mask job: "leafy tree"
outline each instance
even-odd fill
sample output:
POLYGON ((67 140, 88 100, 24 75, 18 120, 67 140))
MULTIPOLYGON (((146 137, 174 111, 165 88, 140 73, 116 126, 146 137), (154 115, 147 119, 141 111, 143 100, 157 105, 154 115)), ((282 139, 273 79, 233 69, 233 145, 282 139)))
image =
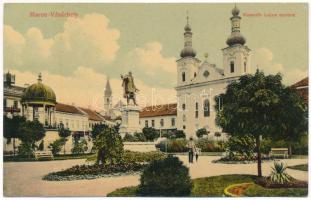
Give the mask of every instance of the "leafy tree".
POLYGON ((199 138, 202 138, 203 136, 208 134, 207 130, 204 128, 200 128, 202 129, 198 129, 196 132, 196 136, 199 138))
POLYGON ((151 163, 143 172, 141 176, 139 188, 139 193, 143 196, 158 196, 156 197, 163 196, 189 196, 192 188, 192 184, 191 179, 189 175, 189 171, 187 167, 183 165, 181 161, 176 157, 170 156, 162 160, 156 160, 151 163))
POLYGON ((74 146, 71 151, 72 151, 73 154, 84 154, 85 150, 86 152, 88 148, 87 143, 87 141, 83 139, 84 140, 79 140, 74 143, 74 146))
POLYGON ((19 130, 20 130, 21 123, 22 124, 27 120, 23 117, 19 116, 14 116, 11 118, 6 117, 8 116, 4 116, 3 120, 4 137, 8 139, 9 140, 13 139, 13 154, 15 157, 16 151, 15 153, 16 147, 15 139, 18 138, 21 134, 19 130))
MULTIPOLYGON (((217 109, 217 115, 216 120, 217 124, 223 128, 223 131, 228 133, 233 136, 239 135, 241 136, 250 135, 254 137, 256 142, 256 146, 258 169, 258 176, 262 176, 260 142, 260 137, 270 137, 277 134, 281 135, 279 128, 279 124, 283 115, 280 110, 282 107, 282 99, 287 97, 283 95, 285 86, 281 82, 282 78, 280 74, 264 76, 264 73, 257 70, 254 75, 247 75, 240 77, 239 81, 236 81, 228 85, 227 89, 225 94, 219 96, 223 100, 222 109, 217 109)), ((216 104, 215 108, 219 107, 217 99, 216 104)))
POLYGON ((144 134, 143 133, 139 133, 135 132, 134 135, 134 141, 138 141, 145 142, 147 140, 144 134))
POLYGON ((144 127, 142 131, 144 135, 148 142, 149 141, 153 141, 160 136, 158 132, 158 130, 157 132, 154 128, 150 127, 144 127))
POLYGON ((105 165, 110 164, 114 164, 122 161, 122 156, 124 151, 123 149, 123 145, 121 137, 116 131, 114 128, 108 127, 104 129, 96 136, 96 137, 94 141, 94 145, 97 151, 97 164, 101 164, 105 165))
POLYGON ((18 151, 19 155, 26 156, 29 158, 33 153, 33 148, 31 144, 30 143, 26 143, 22 142, 18 147, 18 151))
POLYGON ((109 126, 105 124, 95 124, 91 132, 91 134, 93 141, 94 141, 97 136, 98 135, 104 130, 108 128, 109 126))
POLYGON ((242 136, 239 135, 235 136, 230 137, 225 146, 229 152, 229 155, 233 155, 237 154, 244 157, 245 159, 250 160, 253 158, 254 154, 255 147, 254 138, 252 135, 246 135, 242 136))
POLYGON ((278 125, 278 129, 281 134, 275 134, 275 139, 283 139, 287 142, 290 156, 292 155, 292 147, 295 143, 299 142, 300 138, 304 136, 308 128, 308 110, 307 106, 301 97, 292 89, 288 87, 283 90, 281 98, 282 99, 281 103, 280 116, 276 125, 278 125))
POLYGON ((45 134, 45 129, 44 129, 42 124, 38 121, 36 120, 34 121, 26 121, 22 123, 18 130, 20 133, 19 138, 25 145, 29 146, 33 149, 37 146, 34 144, 38 141, 39 141, 44 138, 45 134))
POLYGON ((123 141, 128 142, 134 142, 135 140, 135 138, 132 134, 126 133, 123 139, 123 141))
POLYGON ((66 153, 65 150, 65 145, 67 141, 67 136, 68 138, 71 134, 71 130, 70 132, 69 128, 65 128, 65 127, 63 123, 60 123, 58 131, 60 137, 64 139, 63 147, 64 151, 64 155, 66 153))
POLYGON ((66 139, 61 137, 50 144, 49 144, 48 148, 51 149, 53 155, 59 154, 58 153, 61 151, 62 145, 63 147, 66 142, 66 139))

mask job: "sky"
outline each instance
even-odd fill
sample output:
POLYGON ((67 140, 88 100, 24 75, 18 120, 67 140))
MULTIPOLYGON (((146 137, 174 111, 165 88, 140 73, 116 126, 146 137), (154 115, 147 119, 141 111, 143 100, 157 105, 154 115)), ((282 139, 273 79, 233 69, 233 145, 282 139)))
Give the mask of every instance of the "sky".
MULTIPOLYGON (((58 102, 78 105, 99 110, 103 109, 103 95, 108 76, 111 83, 113 95, 113 104, 123 99, 120 75, 132 71, 135 78, 135 84, 139 88, 138 101, 142 108, 146 105, 176 102, 176 61, 183 46, 183 29, 186 23, 186 13, 189 12, 189 20, 193 33, 193 46, 197 53, 197 58, 204 60, 204 54, 208 53, 208 61, 221 69, 223 59, 221 49, 227 47, 225 42, 231 31, 230 17, 234 3, 176 4, 101 4, 4 4, 4 71, 9 71, 16 75, 16 85, 32 84, 36 82, 38 73, 42 73, 43 83, 50 86, 55 91, 58 102), (30 13, 55 13, 60 12, 76 13, 70 17, 62 17, 48 16, 34 17, 30 13)), ((241 23, 241 33, 246 39, 246 45, 252 50, 251 65, 253 71, 259 68, 267 74, 282 73, 284 84, 290 85, 308 76, 308 5, 302 3, 298 4, 288 3, 274 4, 268 3, 246 4, 242 3, 236 5, 240 9, 241 23), (278 16, 284 14, 294 14, 294 16, 278 16), (271 14, 278 14, 273 18, 271 14)))

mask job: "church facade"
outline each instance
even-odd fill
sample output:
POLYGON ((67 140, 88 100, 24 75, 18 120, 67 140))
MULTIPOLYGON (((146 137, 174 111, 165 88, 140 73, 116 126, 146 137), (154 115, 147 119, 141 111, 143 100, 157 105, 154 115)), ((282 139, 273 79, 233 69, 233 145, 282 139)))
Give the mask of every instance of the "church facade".
POLYGON ((193 33, 187 16, 187 23, 184 29, 184 47, 180 54, 180 59, 177 60, 177 85, 175 88, 177 92, 177 129, 182 130, 186 133, 187 137, 195 137, 196 131, 201 128, 205 128, 209 133, 209 137, 221 134, 224 136, 227 135, 215 124, 216 110, 221 108, 215 108, 216 102, 218 100, 220 106, 222 101, 219 97, 220 94, 225 92, 227 85, 233 81, 237 80, 241 76, 250 73, 250 49, 245 45, 246 40, 242 35, 240 31, 240 24, 241 18, 239 15, 239 9, 235 6, 232 11, 231 24, 231 33, 226 42, 228 46, 222 48, 223 64, 222 68, 218 68, 215 64, 209 63, 207 53, 203 62, 196 57, 196 52, 192 44, 192 37, 193 33))

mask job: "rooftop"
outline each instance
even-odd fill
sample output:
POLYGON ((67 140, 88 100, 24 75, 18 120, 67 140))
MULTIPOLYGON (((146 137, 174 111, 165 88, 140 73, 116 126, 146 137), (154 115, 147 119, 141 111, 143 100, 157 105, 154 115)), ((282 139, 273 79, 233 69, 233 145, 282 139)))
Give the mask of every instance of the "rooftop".
POLYGON ((56 109, 56 111, 61 112, 68 113, 77 114, 84 115, 84 113, 82 112, 74 106, 72 105, 65 104, 59 103, 57 103, 55 107, 56 109))
POLYGON ((177 115, 177 103, 174 103, 170 104, 166 104, 150 106, 143 108, 139 115, 140 118, 145 117, 149 117, 164 116, 173 115, 177 115))
POLYGON ((89 116, 89 120, 98 121, 104 121, 104 118, 96 111, 86 108, 79 107, 79 109, 80 109, 84 112, 89 116))

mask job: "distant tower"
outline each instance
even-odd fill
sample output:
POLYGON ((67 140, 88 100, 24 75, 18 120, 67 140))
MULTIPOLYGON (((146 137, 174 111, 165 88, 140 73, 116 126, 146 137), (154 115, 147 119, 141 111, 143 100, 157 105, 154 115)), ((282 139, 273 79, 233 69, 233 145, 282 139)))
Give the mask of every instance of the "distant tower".
POLYGON ((189 21, 188 12, 187 15, 187 23, 185 27, 184 28, 184 47, 181 52, 180 55, 181 59, 177 60, 177 76, 178 74, 177 81, 177 86, 185 85, 190 84, 192 79, 196 76, 197 68, 200 62, 200 60, 196 58, 195 59, 196 53, 197 52, 193 49, 192 44, 192 38, 193 32, 192 34, 190 23, 189 25, 189 21))
POLYGON ((244 38, 240 32, 240 25, 241 17, 239 16, 240 10, 235 6, 232 10, 232 15, 234 15, 230 18, 231 22, 231 34, 228 38, 226 42, 228 46, 228 47, 222 49, 223 53, 223 60, 224 74, 226 77, 230 77, 239 76, 248 73, 250 73, 250 52, 251 50, 245 45, 244 44, 246 43, 246 39, 244 38))
POLYGON ((106 86, 104 94, 104 110, 107 116, 108 114, 109 116, 112 106, 112 92, 109 80, 109 78, 108 76, 106 86))

